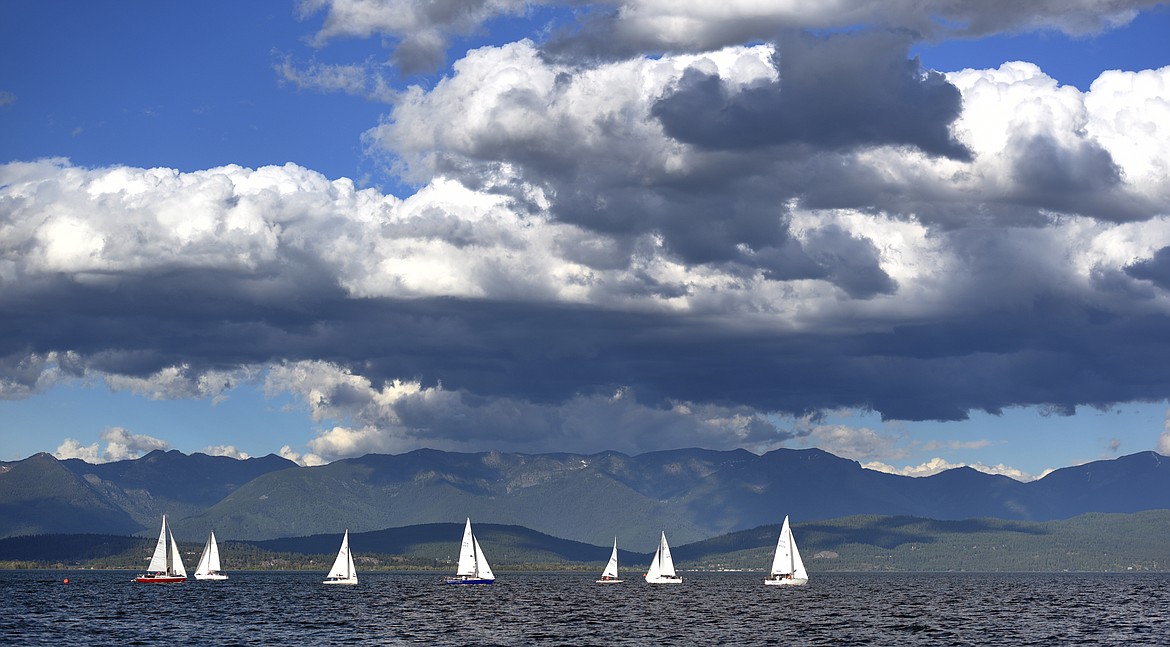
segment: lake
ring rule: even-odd
[[[361,573],[357,587],[321,586],[322,572],[232,572],[230,581],[150,585],[131,583],[133,573],[102,571],[0,571],[0,642],[25,645],[309,645],[313,644],[456,645],[899,645],[1170,645],[1170,574],[817,574],[806,587],[764,587],[761,573],[683,573],[686,582],[678,586],[650,586],[641,581],[641,571],[629,570],[622,585],[598,586],[589,573],[500,573],[492,586],[443,586],[443,573]]]

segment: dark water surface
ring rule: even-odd
[[[323,586],[321,573],[232,573],[230,581],[147,586],[130,582],[131,573],[82,571],[0,571],[0,643],[28,645],[311,645],[316,644],[565,645],[1170,645],[1170,574],[815,574],[807,587],[764,587],[759,573],[685,573],[682,586],[650,586],[632,571],[623,585],[594,585],[594,573],[502,574],[493,586],[443,586],[441,574],[362,573],[357,587]]]

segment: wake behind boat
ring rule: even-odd
[[[615,584],[624,582],[618,576],[618,559],[617,538],[615,538],[613,549],[608,562],[602,573],[601,579],[596,580],[596,583],[603,584]]]
[[[764,585],[782,586],[786,585],[790,586],[805,585],[808,581],[808,576],[791,530],[788,516],[786,516],[782,526],[769,575],[764,580]]]
[[[337,557],[326,578],[322,583],[325,584],[356,585],[358,580],[352,554],[350,550],[348,539],[348,529],[346,529]]]
[[[460,553],[456,576],[446,580],[446,584],[490,584],[494,582],[494,575],[472,531],[469,517],[466,522]]]
[[[205,545],[196,569],[194,575],[197,580],[228,580],[228,575],[222,572],[218,545],[213,531],[212,530]]]
[[[657,584],[679,584],[684,580],[676,574],[668,543],[664,531],[661,536],[660,543],[645,577],[646,583]]]
[[[187,576],[177,545],[167,524],[166,515],[163,515],[160,533],[155,549],[148,567],[148,572],[137,576],[134,581],[142,583],[174,583],[186,581]]]

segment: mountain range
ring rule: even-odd
[[[803,522],[857,515],[902,515],[942,520],[981,518],[1036,521],[1063,519],[1090,512],[1121,513],[1170,508],[1170,459],[1150,451],[1061,469],[1028,484],[962,467],[920,479],[883,473],[817,449],[779,449],[760,456],[744,450],[724,451],[681,449],[629,456],[615,452],[572,454],[458,453],[424,449],[397,455],[369,455],[306,468],[274,455],[246,460],[158,450],[137,459],[92,465],[76,459],[59,460],[44,452],[20,461],[0,463],[0,536],[80,532],[149,535],[157,532],[160,515],[167,512],[180,539],[199,540],[212,528],[221,539],[260,540],[334,533],[345,528],[358,532],[422,524],[458,522],[469,516],[475,521],[522,526],[557,537],[603,546],[618,534],[630,550],[650,551],[661,528],[680,544],[775,523],[786,515]]]

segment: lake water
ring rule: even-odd
[[[816,574],[806,587],[764,587],[759,573],[685,573],[682,586],[650,586],[632,568],[624,585],[594,585],[594,573],[502,573],[492,586],[443,586],[441,574],[362,573],[357,587],[322,586],[322,573],[234,572],[229,581],[152,585],[134,584],[128,572],[62,571],[0,571],[0,642],[24,645],[310,645],[314,644],[457,645],[1056,645],[1170,645],[1170,574]]]

